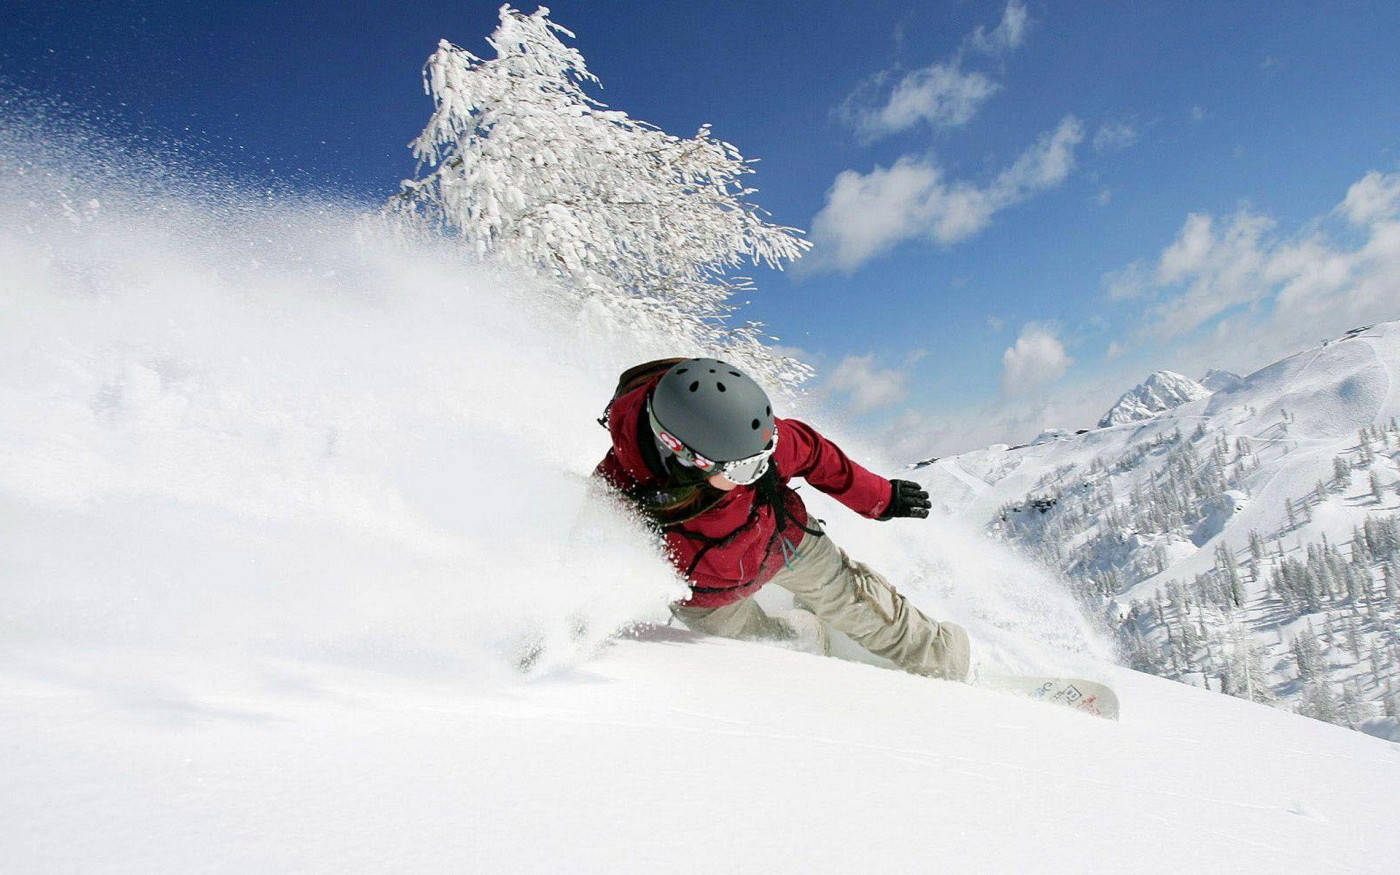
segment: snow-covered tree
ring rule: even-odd
[[[1263,536],[1256,530],[1251,529],[1248,533],[1251,569],[1252,574],[1257,578],[1260,573],[1260,565],[1267,552],[1267,548]]]
[[[751,289],[750,280],[732,274],[745,261],[777,267],[800,256],[809,246],[797,230],[767,222],[743,181],[754,170],[733,145],[713,137],[705,125],[691,138],[677,137],[607,106],[585,93],[585,86],[598,83],[580,52],[562,41],[574,35],[550,20],[545,6],[528,16],[506,5],[499,10],[500,23],[487,41],[497,56],[487,60],[444,40],[426,62],[423,79],[435,111],[411,146],[424,174],[404,182],[385,212],[410,224],[460,236],[475,252],[564,283],[586,296],[620,306],[629,318],[644,319],[785,384],[797,384],[809,374],[807,366],[774,353],[762,343],[757,325],[728,326],[733,294]]]
[[[1371,436],[1368,428],[1363,427],[1358,434],[1358,449],[1361,467],[1369,467],[1374,461],[1374,452],[1371,446]]]
[[[1373,638],[1370,643],[1368,654],[1368,660],[1372,675],[1379,682],[1383,674],[1384,669],[1386,665],[1384,653],[1380,646],[1379,642]]]
[[[1308,683],[1321,679],[1323,670],[1321,647],[1310,623],[1307,628],[1295,635],[1291,645],[1299,679]]]
[[[1354,728],[1358,728],[1362,722],[1372,715],[1372,710],[1361,691],[1359,679],[1353,679],[1350,683],[1343,683],[1339,706],[1339,718],[1334,722]]]
[[[1216,547],[1216,567],[1222,578],[1222,600],[1236,607],[1243,607],[1245,600],[1244,588],[1238,565],[1233,552],[1227,544],[1223,542]]]
[[[1267,674],[1262,664],[1264,650],[1238,622],[1233,622],[1225,632],[1224,647],[1225,670],[1223,689],[1227,694],[1257,702],[1265,703],[1274,701]]]
[[[1352,467],[1342,456],[1336,456],[1333,461],[1333,481],[1339,489],[1344,488],[1350,484],[1352,475]]]
[[[1298,713],[1312,718],[1331,723],[1341,722],[1344,718],[1342,706],[1326,683],[1321,681],[1314,681],[1306,684],[1298,703]]]

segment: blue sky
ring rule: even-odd
[[[1087,427],[1122,392],[1158,367],[1198,377],[1208,366],[1246,371],[1359,321],[1400,317],[1400,159],[1400,4],[1005,2],[569,2],[548,4],[602,81],[601,100],[676,134],[689,135],[703,122],[759,163],[757,200],[781,223],[808,229],[817,247],[797,270],[762,272],[749,312],[823,370],[818,392],[910,454],[941,453],[994,440],[1024,440],[1044,426]],[[181,148],[236,175],[381,201],[413,170],[406,144],[428,118],[418,68],[441,36],[484,55],[496,3],[79,3],[11,1],[0,37],[0,75],[8,85],[64,101],[108,127]]]

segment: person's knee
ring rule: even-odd
[[[694,632],[705,634],[714,634],[712,619],[713,609],[698,608],[674,603],[670,605],[670,610],[673,617],[678,620],[688,629]]]
[[[938,638],[943,648],[943,657],[941,661],[943,669],[941,675],[945,679],[957,681],[966,681],[970,670],[970,640],[965,630],[958,624],[946,623],[939,623]]]

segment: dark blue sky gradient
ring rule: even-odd
[[[862,82],[880,71],[903,72],[949,58],[973,29],[997,25],[1005,0],[741,2],[594,2],[563,0],[548,4],[603,82],[602,101],[673,133],[688,136],[704,121],[759,164],[757,201],[783,223],[809,229],[837,173],[891,165],[903,155],[935,160],[949,179],[984,184],[1068,114],[1081,119],[1087,135],[1066,183],[998,213],[985,231],[949,247],[912,239],[854,271],[798,278],[756,270],[761,290],[748,313],[829,366],[845,356],[875,353],[883,366],[911,369],[911,404],[926,409],[966,408],[996,397],[1002,353],[1028,321],[1056,326],[1080,370],[1105,366],[1104,350],[1140,316],[1134,306],[1105,300],[1102,275],[1159,254],[1193,211],[1227,216],[1245,203],[1294,230],[1332,208],[1368,169],[1394,170],[1400,162],[1400,4],[1295,2],[1028,3],[1033,24],[1022,47],[1001,59],[980,59],[976,66],[1002,85],[969,125],[942,132],[919,126],[870,145],[838,121],[834,111]],[[497,21],[496,2],[160,3],[9,0],[0,32],[0,79],[157,143],[173,141],[232,174],[381,202],[414,167],[406,145],[429,115],[418,71],[440,37],[489,56],[484,40]],[[1105,122],[1129,122],[1138,141],[1125,151],[1095,153],[1087,140]],[[1135,346],[1116,365],[1133,371],[1173,365],[1169,347]]]

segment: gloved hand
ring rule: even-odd
[[[927,518],[932,505],[927,492],[917,483],[904,480],[891,480],[892,496],[889,504],[878,520],[887,520],[898,517],[908,517]]]

